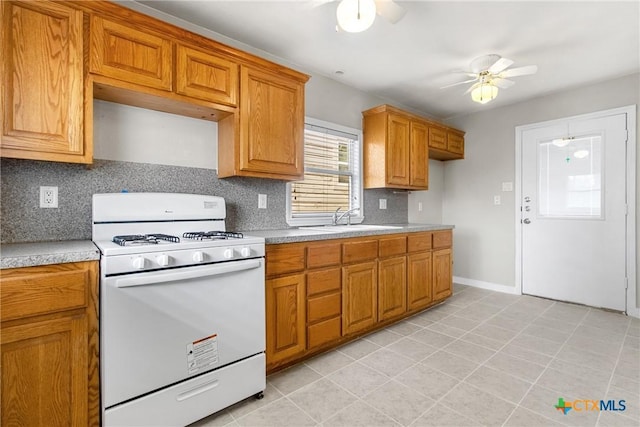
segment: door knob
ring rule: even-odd
[[[524,224],[530,224],[531,222],[532,221],[528,218],[525,218],[523,221]]]

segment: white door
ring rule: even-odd
[[[522,167],[522,230],[522,293],[622,311],[626,308],[626,146],[626,113],[584,119],[578,118],[542,127],[523,130],[521,139]]]

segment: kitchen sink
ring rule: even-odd
[[[401,226],[383,225],[354,224],[356,225],[335,225],[315,226],[299,227],[300,229],[321,231],[329,233],[358,232],[361,231],[390,230],[395,229],[401,229]]]

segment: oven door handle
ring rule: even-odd
[[[180,271],[163,271],[148,275],[124,277],[116,280],[115,287],[120,288],[149,285],[153,285],[184,280],[213,276],[255,269],[262,265],[262,259],[253,259],[251,260],[238,261],[191,268],[186,268]]]

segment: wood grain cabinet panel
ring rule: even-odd
[[[406,312],[406,269],[406,256],[391,258],[378,261],[378,320],[381,321],[390,319],[401,315]]]
[[[309,271],[307,274],[307,296],[310,297],[329,292],[339,292],[341,287],[341,271],[340,267],[316,271]]]
[[[379,257],[383,258],[396,255],[400,255],[406,253],[407,249],[407,240],[406,236],[399,236],[397,237],[383,237],[379,239]]]
[[[433,250],[433,276],[432,280],[433,286],[433,297],[434,301],[441,300],[452,295],[452,251],[449,247],[448,249]]]
[[[0,156],[7,157],[81,163],[92,163],[92,147],[85,144],[83,133],[83,105],[84,97],[83,74],[83,16],[82,12],[54,2],[37,2],[3,1],[0,5],[0,14],[2,45],[2,81],[0,94],[2,109],[0,124],[1,131]]]
[[[346,264],[363,261],[372,260],[376,258],[378,254],[378,240],[357,240],[355,241],[348,241],[342,244],[342,255],[343,263]]]
[[[310,350],[326,345],[337,340],[341,337],[341,319],[339,316],[308,326],[308,347]]]
[[[182,45],[176,45],[176,93],[208,101],[235,106],[237,102],[237,97],[239,84],[238,65],[227,59]]]
[[[446,129],[434,126],[430,126],[428,129],[429,138],[428,143],[429,148],[433,148],[443,150],[447,150],[447,138]]]
[[[365,263],[352,265],[343,267],[342,275],[343,279],[342,292],[342,325],[343,335],[347,335],[364,330],[374,325],[377,321],[377,263],[374,261]]]
[[[452,233],[449,229],[445,231],[439,231],[433,233],[433,241],[432,245],[434,249],[445,248],[452,246]]]
[[[428,150],[428,128],[424,123],[416,121],[411,121],[410,132],[409,159],[409,168],[410,174],[409,179],[409,183],[412,188],[417,188],[428,189],[429,175]]]
[[[290,180],[301,179],[304,171],[303,154],[304,110],[304,84],[294,80],[278,76],[269,72],[246,66],[241,66],[240,124],[238,159],[239,165],[235,175],[278,178]],[[222,176],[227,176],[229,172],[224,164],[221,164]]]
[[[172,91],[172,77],[173,63],[172,40],[119,23],[104,19],[96,15],[91,16],[91,49],[90,72],[124,81],[157,89],[168,91]]]
[[[98,426],[100,421],[98,367],[98,296],[97,262],[74,263],[2,270],[0,281],[2,317],[0,339],[1,402],[0,423],[4,426],[75,426],[79,427]],[[20,294],[20,286],[24,286],[24,292]],[[45,310],[50,303],[51,311]]]
[[[408,252],[418,252],[430,250],[432,247],[432,232],[419,232],[409,234],[407,238],[408,244]]]
[[[410,168],[409,155],[410,133],[411,122],[408,118],[398,115],[388,114],[388,134],[386,158],[387,183],[392,185],[405,186],[410,186]]]
[[[307,265],[309,269],[340,265],[341,261],[341,245],[338,241],[333,243],[321,244],[310,244],[307,248]]]
[[[407,256],[407,308],[411,311],[427,307],[433,301],[432,290],[432,254],[430,251],[421,253],[411,254]]]
[[[271,279],[266,281],[266,327],[267,331],[266,338],[267,343],[266,356],[270,364],[303,353],[306,347],[305,290],[305,278],[302,274]]]
[[[267,277],[275,276],[290,273],[303,271],[305,267],[305,244],[282,244],[280,245],[270,245],[266,247],[266,273]]]
[[[464,138],[463,134],[456,133],[448,130],[447,135],[447,150],[452,153],[457,154],[463,157],[464,155]]]

